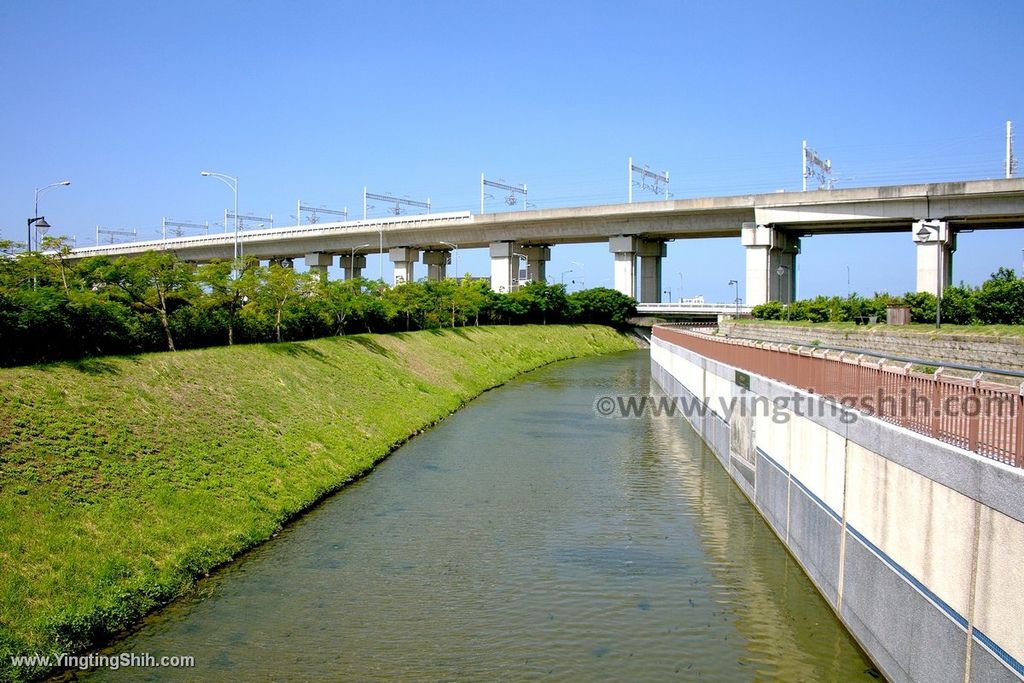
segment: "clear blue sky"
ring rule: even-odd
[[[91,245],[95,226],[138,229],[142,237],[157,237],[161,218],[218,222],[231,201],[227,187],[198,173],[204,168],[240,176],[241,213],[273,214],[277,225],[291,224],[296,200],[361,213],[361,189],[433,201],[435,210],[479,209],[479,174],[529,185],[531,201],[540,207],[624,201],[626,158],[670,172],[675,197],[799,189],[801,139],[833,161],[841,187],[1002,176],[1005,120],[1024,128],[1023,57],[1024,3],[1014,0],[981,2],[675,2],[649,3],[59,2],[0,3],[0,88],[6,99],[0,114],[0,236],[23,240],[34,189],[68,177],[74,184],[45,194],[40,210],[57,231]],[[912,289],[914,250],[909,235],[806,238],[799,266],[800,294],[845,293],[848,264],[854,291]],[[670,243],[664,288],[718,300],[731,299],[730,278],[743,276],[743,253],[737,239]],[[963,234],[953,277],[978,283],[1000,264],[1020,269],[1024,230]],[[587,286],[611,284],[612,261],[605,245],[555,247],[548,278],[584,278]],[[461,270],[488,273],[484,251],[461,253]]]

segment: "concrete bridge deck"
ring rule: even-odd
[[[957,231],[1024,227],[1024,178],[700,198],[473,215],[469,211],[242,231],[238,235],[242,253],[262,259],[304,258],[311,267],[326,269],[336,254],[349,277],[358,274],[365,254],[387,251],[396,265],[396,281],[410,280],[421,250],[432,277],[443,277],[450,242],[462,248],[491,248],[493,287],[497,290],[514,288],[519,256],[525,256],[530,279],[543,279],[551,245],[608,241],[616,261],[616,289],[637,296],[637,258],[640,262],[639,300],[649,304],[661,301],[660,266],[666,240],[702,238],[740,237],[747,250],[746,304],[753,305],[769,300],[795,299],[795,261],[801,236],[834,233],[907,232],[918,245],[918,290],[929,291],[948,284]],[[167,250],[193,262],[232,257],[235,233],[228,233],[78,248],[71,257],[134,255],[149,250]],[[775,277],[780,268],[787,275]]]

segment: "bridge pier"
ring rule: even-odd
[[[446,277],[446,267],[451,261],[451,250],[428,250],[423,252],[422,257],[422,262],[428,266],[428,279],[432,281],[443,281]]]
[[[366,266],[366,259],[365,255],[360,255],[344,254],[339,257],[339,265],[343,270],[343,276],[345,280],[350,280],[362,277],[362,271]]]
[[[419,256],[419,250],[407,247],[396,247],[389,250],[389,257],[394,265],[394,285],[399,285],[415,281],[414,272],[415,264]]]
[[[328,267],[332,264],[333,258],[332,254],[321,252],[313,252],[305,255],[304,259],[305,263],[310,270],[318,273],[322,281],[326,281],[328,274]]]
[[[521,253],[526,256],[527,264],[527,280],[534,282],[546,282],[546,264],[550,259],[550,247],[543,245],[535,245],[531,246],[522,246]]]
[[[951,283],[953,253],[956,248],[956,235],[945,220],[918,220],[912,224],[912,237],[916,245],[916,291],[936,294],[946,289]]]
[[[620,235],[609,239],[609,251],[614,254],[614,286],[616,290],[630,297],[636,297],[636,265],[637,237],[628,235]]]
[[[769,225],[759,225],[752,223],[744,223],[741,232],[741,242],[746,249],[746,304],[751,307],[771,301],[779,301],[783,303],[792,303],[796,296],[796,258],[800,250],[800,238],[777,229]]]
[[[517,283],[518,273],[513,271],[518,269],[515,253],[515,243],[510,241],[490,242],[491,272],[491,287],[494,292],[509,293]]]
[[[644,303],[660,303],[662,292],[662,260],[667,254],[667,247],[664,240],[650,240],[642,239],[637,241],[637,253],[640,264],[640,296],[638,301]]]

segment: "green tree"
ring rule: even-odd
[[[1017,278],[1012,269],[1000,268],[976,291],[974,299],[977,318],[984,324],[1024,324],[1024,280]]]
[[[41,245],[48,262],[54,267],[58,274],[66,295],[70,295],[69,277],[68,273],[70,269],[68,258],[73,248],[67,237],[61,237],[45,235],[41,241]]]
[[[976,322],[975,307],[977,294],[975,290],[964,285],[949,287],[944,291],[941,303],[941,313],[943,322],[954,324],[967,325]]]
[[[910,307],[911,321],[917,323],[923,323],[934,322],[936,314],[936,299],[935,295],[927,292],[909,292],[902,297],[903,301]]]
[[[475,280],[467,276],[462,279],[453,295],[456,301],[455,306],[462,314],[463,325],[472,317],[475,326],[479,326],[481,314],[486,312],[492,304],[493,294],[488,283],[482,280]]]
[[[100,265],[92,274],[96,284],[115,288],[134,305],[157,315],[165,335],[168,350],[175,351],[175,345],[170,324],[170,312],[173,305],[188,304],[200,294],[194,280],[191,266],[170,254],[150,251],[132,259],[122,258],[111,264]]]
[[[373,306],[373,295],[366,289],[364,280],[359,279],[328,281],[322,285],[320,294],[322,298],[321,312],[325,319],[326,323],[332,326],[336,335],[344,335],[346,326],[365,320],[368,312]]]
[[[225,313],[228,345],[233,345],[235,341],[235,329],[238,314],[244,304],[255,292],[257,285],[256,273],[260,264],[255,259],[249,258],[243,262],[241,269],[236,272],[231,261],[218,259],[198,267],[196,281],[208,291],[202,302],[209,309]]]
[[[257,286],[255,292],[255,299],[258,307],[269,313],[274,321],[275,339],[279,342],[283,341],[282,326],[286,310],[299,297],[302,280],[292,268],[282,266],[278,264],[272,264],[265,268],[260,268],[257,274]]]
[[[568,304],[576,320],[582,322],[609,325],[620,328],[626,327],[628,319],[636,315],[636,300],[613,289],[605,288],[593,288],[572,293],[568,298]]]
[[[526,312],[527,318],[534,322],[539,321],[546,325],[549,319],[556,321],[563,319],[567,309],[567,297],[564,285],[560,284],[549,285],[543,282],[531,282],[517,289],[511,296],[521,301],[522,305]]]

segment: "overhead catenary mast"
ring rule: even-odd
[[[209,232],[209,222],[202,223],[198,223],[187,221],[175,221],[164,217],[162,220],[161,232],[162,230],[162,239],[166,240],[168,235],[168,228],[172,228],[172,232],[175,237],[182,237],[185,229],[192,229],[203,230],[207,235]]]
[[[1012,178],[1016,170],[1017,161],[1014,156],[1013,151],[1013,142],[1012,121],[1008,120],[1006,123],[1006,137],[1005,144],[1006,148],[1005,161],[1005,178]]]
[[[808,178],[815,178],[818,182],[818,189],[833,189],[836,181],[832,175],[832,165],[830,160],[822,160],[818,154],[807,146],[807,142],[805,139],[802,143],[802,191],[807,192]]]
[[[274,219],[272,213],[269,217],[264,217],[248,214],[236,214],[230,210],[225,210],[225,233],[229,219],[237,219],[239,223],[240,229],[244,229],[244,224],[247,222],[260,224],[256,227],[264,227],[268,226],[273,229]]]
[[[632,157],[629,157],[627,167],[628,203],[633,203],[633,188],[635,184],[639,189],[649,191],[655,194],[664,194],[666,199],[670,199],[669,186],[669,173],[666,169],[663,174],[659,174],[650,170],[648,166],[638,166],[633,163]],[[640,182],[634,182],[633,177],[634,173],[640,174]],[[648,180],[652,181],[652,184],[648,185]]]
[[[407,198],[397,198],[390,194],[381,194],[369,193],[364,185],[363,198],[363,221],[367,220],[368,214],[368,199],[386,202],[393,205],[390,210],[395,217],[401,215],[403,205],[418,208],[424,208],[427,214],[430,214],[431,202],[429,197],[423,202],[418,201]],[[383,263],[384,259],[383,246],[383,224],[378,225],[379,240],[380,279],[383,279]]]
[[[367,220],[367,200],[371,199],[378,201],[386,202],[393,205],[389,209],[394,216],[398,216],[402,214],[402,205],[425,209],[427,214],[430,214],[431,202],[429,196],[425,202],[418,201],[407,198],[403,198],[395,197],[390,194],[377,194],[367,192],[367,188],[364,185],[363,202],[364,214],[363,219]]]
[[[96,246],[99,246],[100,242],[100,235],[106,235],[109,239],[109,244],[114,244],[117,237],[130,237],[132,242],[137,240],[137,229],[125,230],[104,228],[98,225],[97,224],[95,240]]]
[[[504,183],[500,178],[498,182],[485,179],[484,173],[481,173],[480,198],[480,214],[485,213],[485,187],[492,187],[507,192],[504,199],[505,203],[510,207],[516,206],[518,200],[516,194],[522,194],[524,209],[529,208],[528,199],[528,189],[525,183],[521,186],[511,185]]]
[[[297,224],[301,225],[303,211],[309,214],[308,224],[314,224],[318,223],[320,214],[341,216],[344,221],[348,221],[348,211],[346,206],[342,210],[330,209],[322,206],[316,207],[303,204],[301,200],[297,200],[297,210],[295,216]]]

